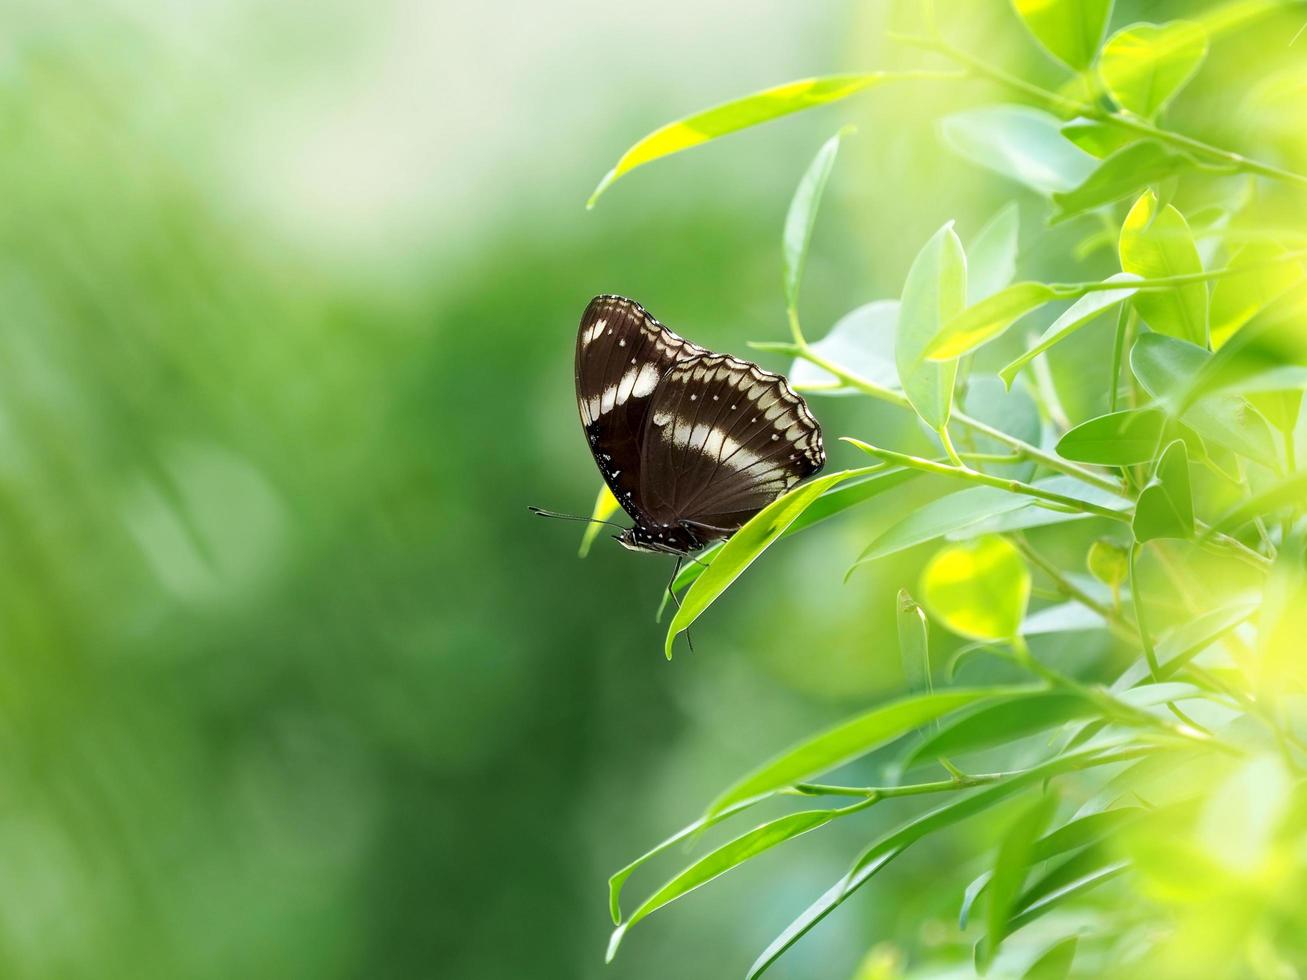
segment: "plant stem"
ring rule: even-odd
[[[1109,392],[1109,412],[1117,412],[1126,337],[1132,324],[1134,313],[1133,304],[1123,303],[1120,308],[1114,341]]]
[[[1023,534],[1018,532],[1010,535],[1012,542],[1027,560],[1042,571],[1050,578],[1061,595],[1079,603],[1100,615],[1120,638],[1133,641],[1135,635],[1128,622],[1115,610],[1099,602],[1069,579],[1054,565],[1037,552],[1029,543]]]
[[[1129,523],[1129,515],[1083,500],[1040,488],[1012,479],[993,476],[963,465],[948,465],[874,446],[845,436],[845,440],[872,455],[900,465],[944,476],[948,476],[1029,496],[1073,511]]]
[[[965,67],[975,75],[986,78],[1044,104],[1063,116],[1079,116],[1115,125],[1222,163],[1235,169],[1307,187],[1307,176],[1255,160],[1172,131],[1162,129],[1148,122],[1121,111],[1111,111],[1070,98],[1025,81],[977,58],[937,36],[931,37],[891,34],[892,38],[910,46],[938,53]]]
[[[942,445],[946,454],[955,467],[965,467],[965,465],[954,447],[947,428],[947,422],[937,430]]]

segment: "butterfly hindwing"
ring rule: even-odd
[[[591,301],[584,312],[578,333],[575,362],[576,393],[581,420],[593,455],[608,486],[627,513],[639,523],[648,520],[640,505],[640,445],[651,397],[660,379],[677,361],[706,352],[681,338],[648,314],[637,302],[618,296],[602,295]]]
[[[734,531],[763,507],[821,468],[825,459],[819,426],[802,399],[790,389],[784,378],[729,355],[707,352],[677,361],[657,384],[646,418],[642,444],[639,497],[652,521],[691,527],[704,541]]]

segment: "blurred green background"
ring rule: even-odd
[[[919,61],[887,46],[884,30],[912,4],[495,3],[205,0],[10,2],[0,43],[0,519],[3,682],[0,687],[0,973],[7,977],[733,977],[799,909],[840,874],[871,826],[904,811],[833,829],[722,881],[629,938],[617,964],[605,969],[606,875],[686,821],[739,772],[790,740],[904,686],[894,635],[894,592],[914,582],[923,552],[840,577],[873,532],[920,499],[919,489],[785,545],[695,627],[697,654],[664,661],[653,615],[669,565],[601,541],[585,563],[575,557],[580,527],[531,519],[527,504],[588,512],[598,480],[577,422],[570,367],[577,317],[595,292],[627,293],[695,342],[744,354],[746,340],[783,337],[779,233],[791,189],[818,144],[846,120],[860,125],[832,182],[803,293],[812,335],[858,304],[895,294],[916,247],[948,217],[966,238],[1018,190],[942,150],[934,120],[994,94],[945,85],[888,90],[670,160],[624,180],[589,214],[581,203],[624,146],[658,124],[706,104],[803,75]],[[952,899],[925,886],[960,874],[938,847],[908,857],[777,967],[777,977],[849,977],[879,937],[932,945],[954,943]],[[953,29],[970,47],[1037,76],[1056,77],[999,3]],[[903,413],[834,398],[815,405],[829,435],[877,433],[880,444],[925,446]],[[1232,106],[1241,50],[1218,44],[1187,105]],[[1119,4],[1114,24],[1177,13],[1185,4]],[[1240,145],[1237,112],[1202,119],[1205,136]],[[1030,207],[1030,261],[1056,248]],[[1105,656],[1093,638],[1059,656]],[[1077,341],[1063,358],[1097,356]]]

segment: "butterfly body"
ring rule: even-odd
[[[647,313],[637,302],[618,296],[596,296],[582,316],[576,347],[576,391],[581,421],[598,468],[617,501],[635,523],[617,539],[631,550],[687,555],[733,533],[764,506],[822,467],[825,460],[820,428],[803,401],[780,376],[731,355],[716,353],[682,339]]]

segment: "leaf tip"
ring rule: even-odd
[[[605,963],[611,963],[615,957],[627,927],[625,924],[619,924],[614,930],[610,938],[605,957]]]
[[[587,199],[585,206],[587,211],[593,210],[599,198],[618,177],[617,168],[613,168],[607,172]]]

